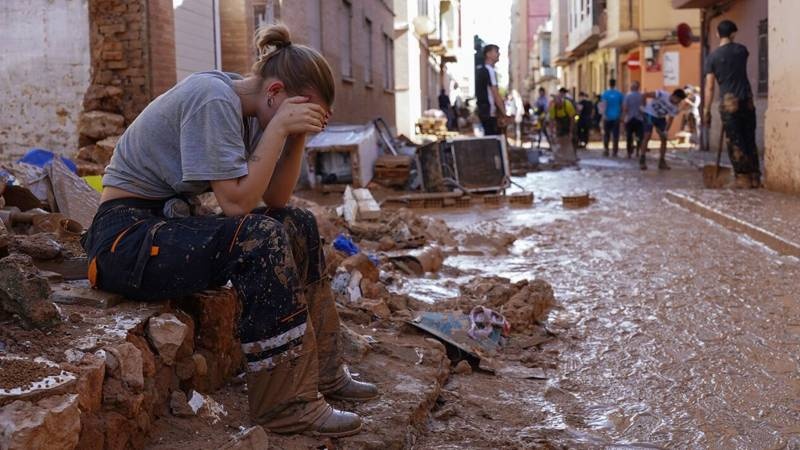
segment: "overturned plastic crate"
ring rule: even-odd
[[[372,122],[365,125],[348,125],[330,126],[324,131],[314,136],[306,145],[306,159],[309,184],[313,189],[327,192],[334,191],[343,191],[348,184],[356,188],[366,187],[373,178],[375,164],[379,155],[378,134]]]

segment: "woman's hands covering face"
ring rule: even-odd
[[[317,104],[310,102],[308,97],[297,96],[288,98],[281,103],[271,123],[274,123],[283,134],[287,135],[314,133],[322,132],[327,123],[327,113],[323,107]]]

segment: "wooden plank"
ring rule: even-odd
[[[66,280],[81,280],[87,278],[88,268],[88,263],[87,258],[83,257],[58,260],[34,260],[34,264],[39,270],[58,273]]]
[[[51,286],[52,291],[50,300],[56,303],[67,304],[73,304],[105,309],[120,304],[126,300],[123,296],[91,288],[88,281],[83,280],[56,284]]]

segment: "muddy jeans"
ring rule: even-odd
[[[720,106],[720,113],[722,122],[727,139],[726,139],[730,161],[736,174],[760,176],[759,158],[756,143],[756,114],[753,99],[737,99],[728,94],[723,99]]]
[[[255,421],[277,427],[311,423],[328,409],[318,392],[337,388],[348,381],[341,365],[341,353],[338,339],[339,321],[328,279],[324,277],[324,259],[315,217],[310,212],[296,208],[262,209],[243,217],[199,216],[177,219],[165,219],[162,213],[163,201],[124,199],[102,203],[83,242],[90,261],[90,281],[101,289],[120,294],[134,300],[149,301],[181,297],[231,281],[242,304],[242,313],[237,327],[247,363],[251,415]]]

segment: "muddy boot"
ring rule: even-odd
[[[642,154],[639,158],[639,168],[642,170],[647,170],[647,165],[646,158],[644,154]]]
[[[349,371],[345,367],[345,372],[348,380],[347,384],[333,391],[321,391],[326,399],[335,400],[341,400],[359,402],[371,400],[379,396],[379,392],[377,388],[374,384],[357,381],[351,377]]]
[[[608,149],[604,149],[603,153],[603,157],[608,157],[609,155],[609,151]]]
[[[752,188],[752,179],[750,174],[735,174],[734,182],[733,187],[735,189],[748,189]]]
[[[365,401],[373,399],[379,395],[377,387],[373,384],[361,382],[354,380],[343,363],[340,336],[339,318],[328,277],[306,287],[305,293],[309,303],[310,318],[316,330],[319,367],[319,391],[328,399],[355,401]]]
[[[358,433],[361,428],[361,418],[354,414],[335,410],[323,398],[317,388],[318,380],[316,347],[313,326],[309,323],[306,328],[302,343],[270,359],[248,364],[247,382],[249,406],[252,421],[273,432],[284,434],[304,433],[317,436],[340,437]]]
[[[669,166],[664,158],[660,158],[659,160],[658,169],[661,170],[671,170],[671,167]]]
[[[314,436],[336,438],[350,436],[359,433],[362,427],[362,419],[356,414],[352,413],[330,408],[330,413],[325,414],[308,429],[303,434]]]

